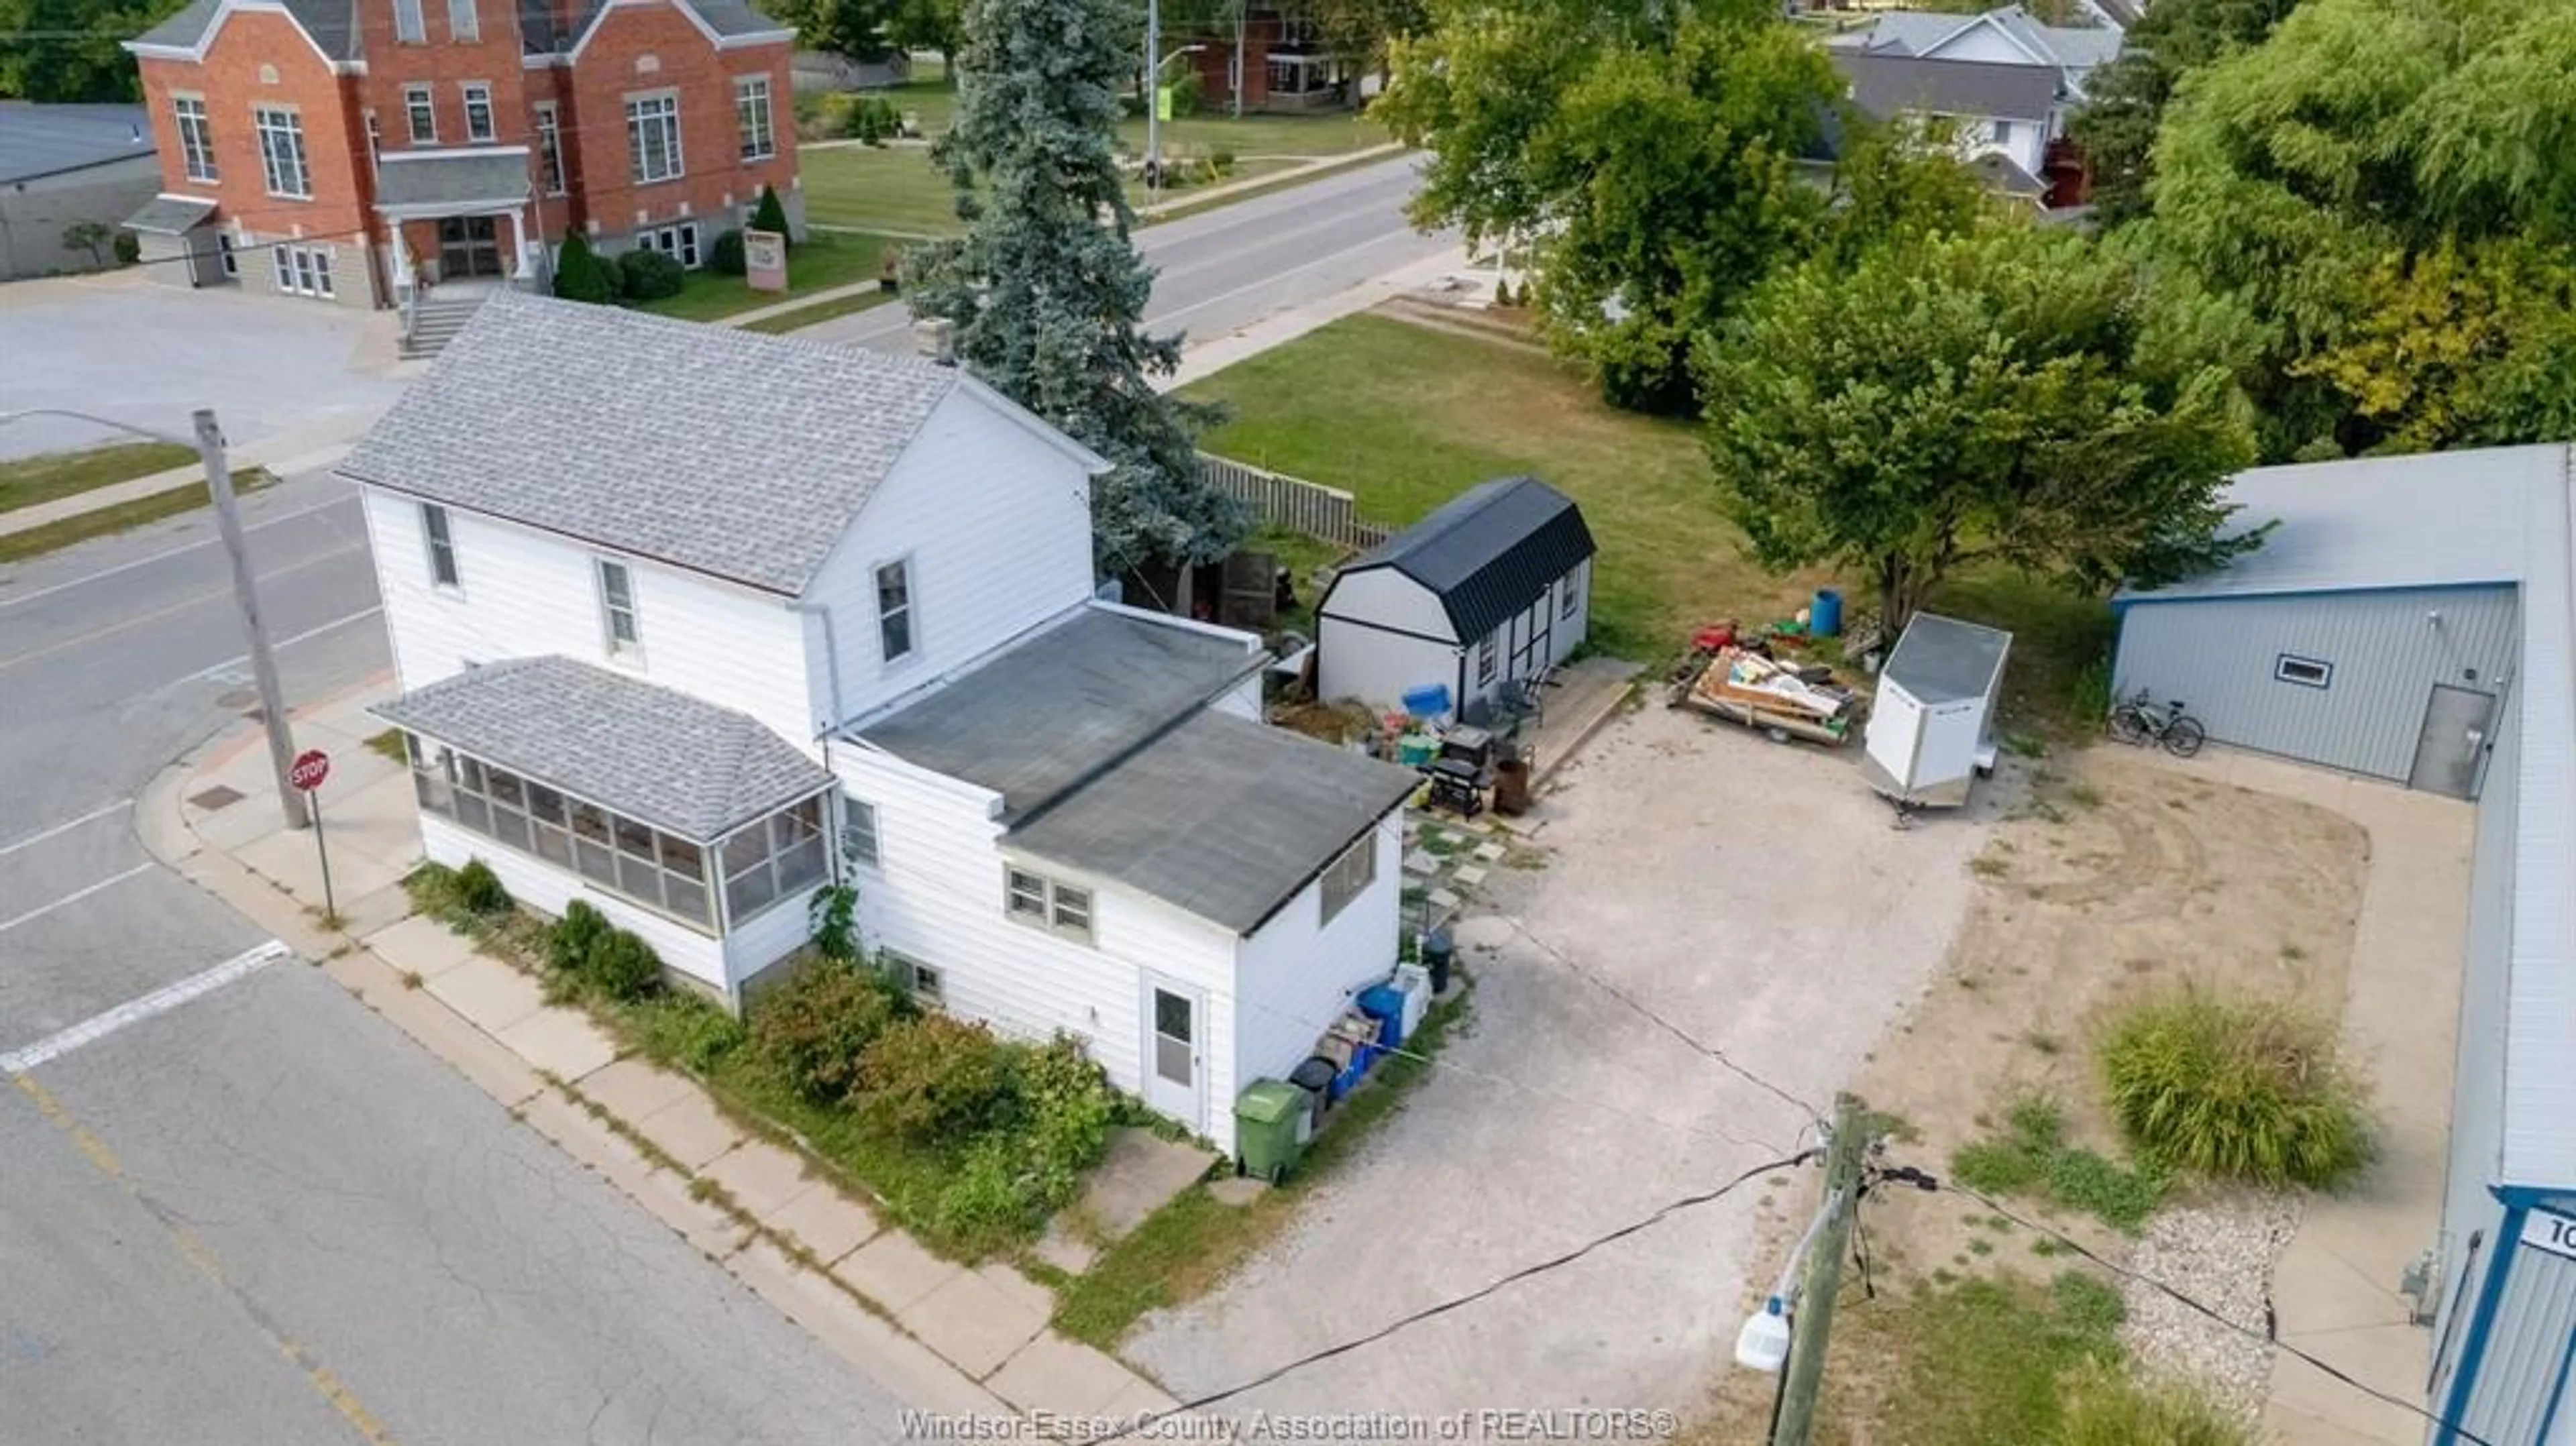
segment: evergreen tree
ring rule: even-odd
[[[617,294],[617,282],[607,264],[596,254],[579,230],[567,232],[558,257],[554,286],[555,295],[559,298],[601,304],[613,303]]]
[[[1179,336],[1147,336],[1140,326],[1153,275],[1135,252],[1114,144],[1117,93],[1134,71],[1128,7],[1119,0],[967,0],[961,18],[960,103],[952,126],[933,152],[953,181],[965,236],[920,248],[904,265],[914,314],[953,322],[959,358],[974,374],[1100,454],[1113,468],[1093,483],[1094,556],[1106,576],[1147,564],[1195,565],[1226,556],[1245,529],[1241,509],[1203,482],[1191,435],[1208,413],[1158,392],[1151,380],[1178,367]]]
[[[751,229],[768,231],[787,238],[789,232],[788,220],[784,207],[773,186],[765,185],[753,213]]]

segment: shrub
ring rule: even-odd
[[[453,883],[454,897],[457,904],[469,912],[479,915],[493,915],[505,912],[512,907],[512,897],[487,863],[478,858],[472,858],[456,871]]]
[[[1038,1191],[1033,1173],[1017,1158],[1016,1142],[1009,1135],[997,1133],[981,1137],[970,1146],[937,1195],[932,1211],[942,1229],[972,1240],[1006,1239],[1035,1229],[1051,1210]]]
[[[836,1103],[849,1096],[860,1080],[861,1057],[887,1029],[909,1012],[909,1004],[891,982],[876,971],[844,961],[816,960],[804,965],[786,980],[759,995],[750,1012],[749,1036],[765,1061],[798,1093],[818,1103]]]
[[[138,264],[141,258],[139,236],[132,232],[120,230],[113,239],[112,250],[118,265],[127,266]]]
[[[710,270],[721,275],[736,277],[745,276],[747,269],[742,231],[738,228],[730,228],[718,234],[711,244],[707,263]]]
[[[1100,1159],[1118,1112],[1119,1100],[1077,1040],[1060,1035],[1044,1047],[1025,1051],[1019,1062],[1017,1089],[1025,1121],[1020,1131],[1040,1202],[1049,1210],[1070,1198],[1083,1172]]]
[[[642,1053],[659,1063],[679,1065],[700,1074],[709,1073],[747,1041],[747,1031],[739,1020],[711,1002],[685,991],[668,991],[637,1004],[627,1015],[635,1030]]]
[[[621,292],[626,301],[645,302],[678,295],[685,285],[685,269],[677,259],[656,250],[639,247],[621,254],[617,261]]]
[[[546,954],[550,966],[560,972],[577,976],[584,975],[593,950],[611,928],[604,916],[585,900],[575,899],[567,905],[562,916],[546,936]]]
[[[788,219],[784,207],[773,186],[764,186],[752,216],[751,228],[774,232],[784,237],[789,233]]]
[[[2068,1372],[2063,1383],[2063,1413],[2053,1446],[2251,1446],[2251,1432],[2203,1393],[2173,1380],[2142,1382],[2112,1363],[2097,1361]]]
[[[2268,1185],[2332,1186],[2355,1175],[2371,1158],[2370,1131],[2356,1084],[2338,1057],[2332,1024],[2319,1017],[2275,1002],[2227,1002],[2190,987],[2131,1008],[2113,1024],[2099,1056],[2114,1116],[2139,1151],[2150,1159],[2212,1177]]]
[[[636,1001],[658,990],[662,977],[661,961],[648,944],[636,934],[620,929],[609,929],[592,945],[582,971],[586,981],[610,998],[619,1001]]]
[[[1009,1123],[1016,1103],[1011,1052],[982,1025],[932,1013],[901,1021],[884,1029],[860,1056],[857,1104],[862,1117],[876,1127],[915,1143],[961,1138]]]
[[[578,230],[567,234],[557,258],[553,293],[560,298],[598,304],[607,304],[617,300],[618,278],[614,269],[598,255]]]
[[[1208,158],[1208,165],[1212,176],[1221,178],[1232,173],[1237,163],[1237,155],[1229,149],[1220,148],[1212,151]]]

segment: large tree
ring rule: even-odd
[[[1765,563],[1780,568],[1829,564],[1867,576],[1889,628],[1899,628],[1957,570],[1990,559],[2097,591],[2124,578],[2161,580],[2213,564],[2246,544],[2218,538],[2228,513],[2218,489],[2253,453],[2242,400],[2225,366],[2205,358],[2195,330],[2165,323],[2149,282],[2135,267],[2073,235],[2001,223],[1968,235],[1924,238],[1871,249],[1850,268],[1823,257],[1775,276],[1701,352],[1707,446],[1723,499]]]
[[[1694,331],[1724,312],[1782,256],[1802,250],[1824,210],[1822,195],[1800,180],[1799,156],[1813,147],[1839,86],[1827,61],[1764,0],[1712,0],[1686,7],[1577,6],[1562,0],[1434,0],[1427,34],[1397,47],[1396,78],[1381,109],[1403,137],[1432,150],[1414,213],[1420,222],[1461,226],[1473,245],[1494,242],[1531,248],[1539,302],[1553,341],[1592,366],[1613,403],[1660,412],[1693,412],[1687,341]]]
[[[1226,554],[1243,533],[1242,511],[1202,481],[1192,439],[1201,413],[1156,389],[1153,379],[1178,367],[1180,337],[1146,335],[1141,320],[1153,277],[1132,245],[1133,216],[1122,187],[1112,123],[1135,59],[1121,39],[1133,18],[1123,0],[968,0],[962,13],[960,103],[953,123],[932,152],[952,180],[965,236],[915,250],[905,267],[914,314],[953,322],[960,358],[974,374],[1099,453],[1113,468],[1092,487],[1095,550],[1103,573],[1210,562]]]
[[[765,11],[775,19],[796,29],[799,48],[826,52],[864,61],[880,60],[900,44],[894,33],[899,14],[898,0],[760,0]]]
[[[2300,0],[2160,0],[2127,34],[2119,57],[2092,72],[2086,83],[2087,101],[2071,120],[2070,133],[2082,146],[2091,172],[2091,199],[2099,224],[2113,227],[2147,214],[2146,184],[2153,171],[2153,146],[2166,107],[2181,79],[2235,52],[2261,43]]]
[[[140,98],[138,69],[133,58],[122,50],[120,42],[139,34],[178,10],[187,0],[0,0],[0,97],[43,102],[130,102]]]

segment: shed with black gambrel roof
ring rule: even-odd
[[[1353,698],[1391,709],[1411,690],[1443,684],[1459,712],[1476,713],[1509,681],[1537,676],[1564,660],[1587,634],[1594,541],[1574,501],[1535,477],[1519,476],[1480,483],[1342,569],[1318,606],[1319,690],[1325,699]]]

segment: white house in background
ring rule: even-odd
[[[2018,4],[1971,15],[1904,11],[1881,12],[1866,26],[1828,41],[1832,61],[1843,76],[1855,107],[1880,121],[1907,118],[1942,123],[1965,156],[1979,163],[1996,190],[2037,198],[2049,190],[2049,146],[2064,136],[2068,115],[2082,102],[2091,72],[2119,55],[2125,31],[2105,8],[2094,9],[2105,23],[2082,27],[2043,25]]]
[[[1536,478],[1523,476],[1480,483],[1340,570],[1318,605],[1318,693],[1327,700],[1356,699],[1390,710],[1412,689],[1445,684],[1459,713],[1478,717],[1508,682],[1542,674],[1571,654],[1587,635],[1594,541],[1573,501]]]
[[[1353,991],[1391,970],[1397,941],[1400,810],[1417,777],[1259,723],[1256,638],[1094,601],[1088,491],[1101,460],[956,368],[506,292],[497,294],[340,467],[361,489],[402,695],[377,711],[408,736],[428,857],[452,865],[482,857],[521,901],[553,913],[580,897],[652,943],[672,976],[732,1004],[805,941],[811,896],[842,873],[859,889],[861,932],[927,1002],[1025,1036],[1079,1035],[1120,1086],[1228,1145],[1237,1084],[1302,1061]]]

